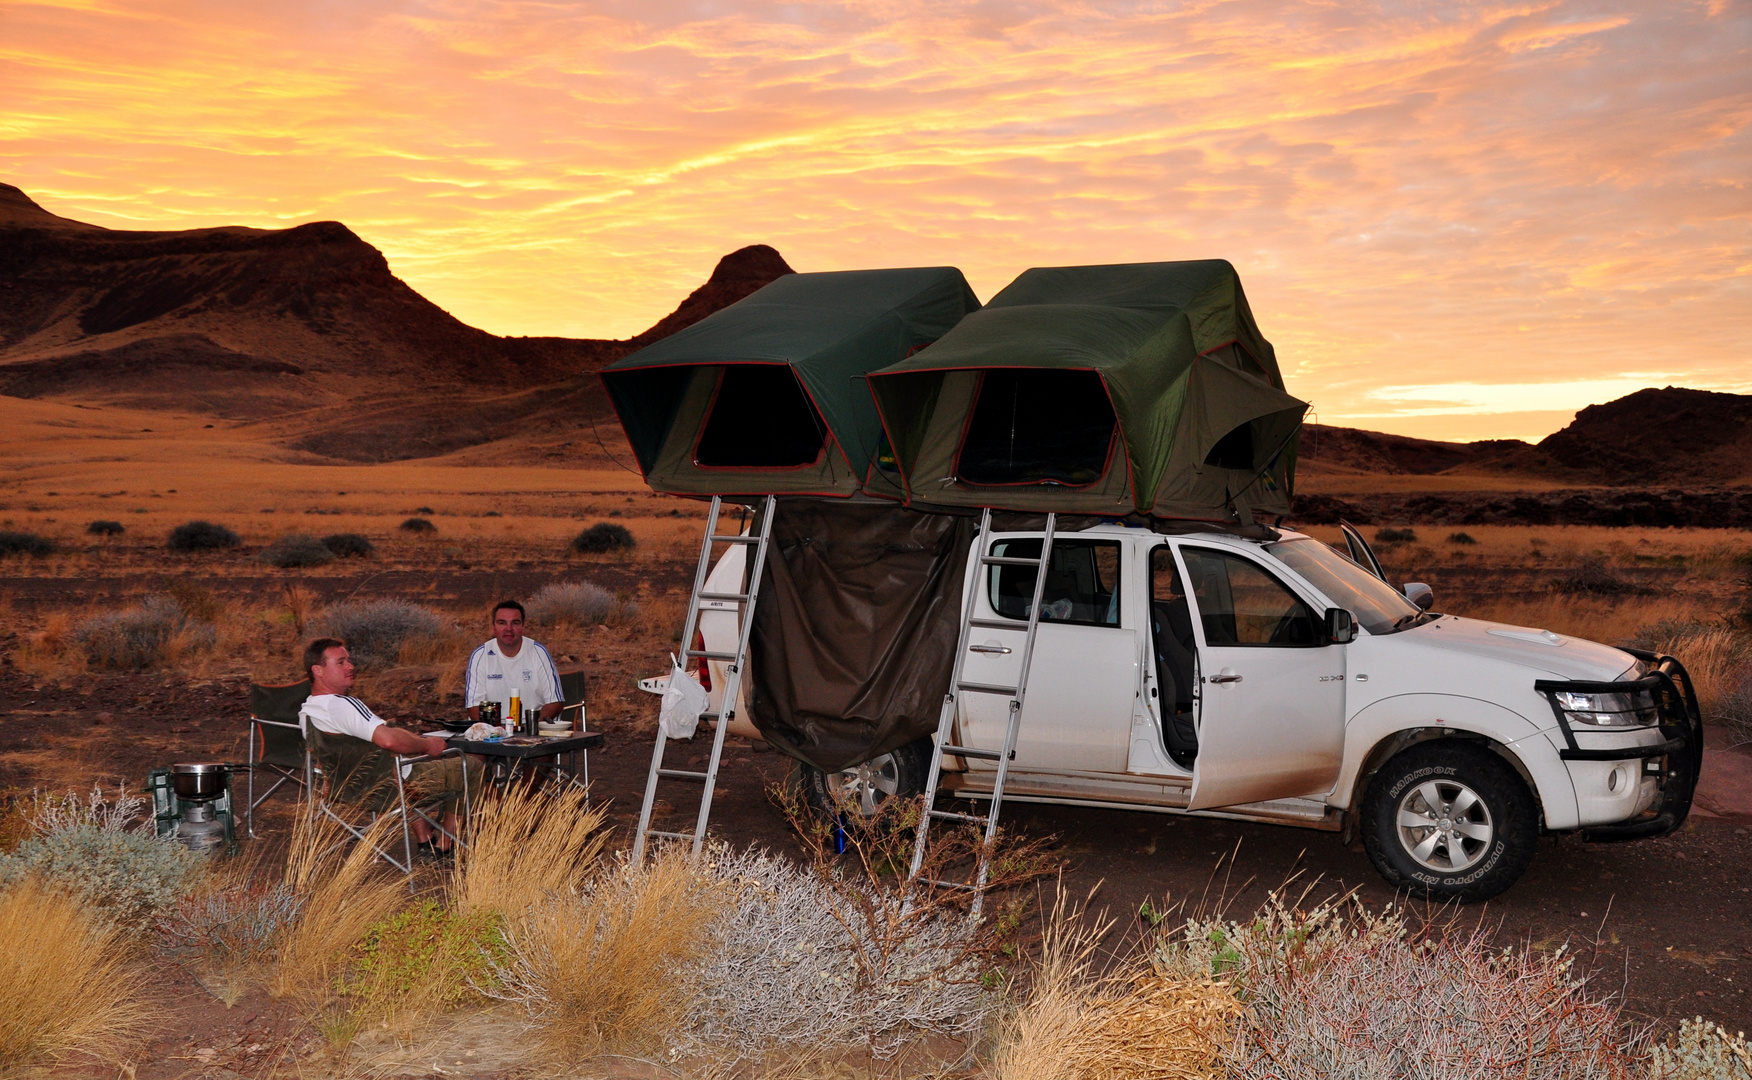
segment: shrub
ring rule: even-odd
[[[202,520],[196,520],[178,526],[171,532],[167,544],[170,550],[184,552],[210,551],[237,547],[241,542],[239,536],[230,529],[218,524]]]
[[[171,948],[203,951],[217,967],[266,960],[285,929],[299,916],[300,898],[283,882],[246,876],[235,879],[221,879],[212,887],[184,895],[155,919],[160,940]]]
[[[343,991],[393,1008],[404,1001],[412,1008],[453,1006],[496,988],[493,967],[509,958],[503,919],[497,912],[452,910],[428,899],[382,918],[367,929],[364,939],[354,950],[354,961],[343,982]]]
[[[356,557],[370,557],[374,552],[374,546],[365,535],[355,533],[341,533],[322,537],[321,544],[337,558]]]
[[[52,554],[57,547],[52,540],[33,533],[0,529],[0,556],[16,554],[22,554],[40,557]]]
[[[118,521],[108,520],[96,520],[89,523],[86,529],[86,533],[105,537],[120,535],[126,531],[124,525]]]
[[[1377,530],[1375,537],[1376,542],[1390,545],[1415,541],[1417,537],[1414,528],[1395,528],[1389,527]]]
[[[1466,532],[1460,531],[1448,534],[1447,542],[1460,545],[1477,545],[1476,539]]]
[[[182,647],[199,649],[212,646],[215,635],[212,625],[191,620],[175,599],[155,594],[136,607],[97,616],[80,625],[74,633],[74,640],[84,648],[89,664],[99,669],[144,670],[167,660]]]
[[[324,565],[334,560],[336,554],[322,542],[311,536],[300,534],[293,534],[281,538],[262,550],[258,556],[261,561],[282,569],[311,567]]]
[[[531,621],[547,626],[568,623],[582,627],[601,625],[617,619],[624,613],[625,607],[609,590],[588,582],[555,582],[542,587],[525,603]]]
[[[431,521],[421,517],[410,517],[402,522],[398,527],[401,531],[413,534],[429,534],[437,532],[436,527]]]
[[[76,793],[69,791],[61,797],[33,795],[27,817],[31,832],[41,835],[75,827],[90,826],[113,830],[125,830],[144,813],[148,801],[142,796],[129,796],[124,785],[119,785],[114,800],[105,797],[99,787],[94,786],[88,797],[82,800]]]
[[[1718,1025],[1699,1018],[1683,1021],[1672,1043],[1655,1046],[1651,1055],[1650,1080],[1752,1080],[1752,1049],[1743,1034],[1731,1035]]]
[[[35,1065],[57,1062],[75,1054],[118,1059],[150,1021],[148,984],[142,972],[129,962],[129,951],[119,929],[33,878],[0,891],[0,1074],[15,1075]]]
[[[1592,555],[1583,559],[1579,565],[1557,579],[1553,586],[1560,592],[1607,596],[1643,593],[1647,591],[1634,582],[1626,579],[1611,567],[1602,556]]]
[[[623,526],[604,522],[600,522],[582,531],[570,544],[570,551],[583,554],[601,554],[635,549],[636,542],[630,531]]]
[[[78,824],[24,840],[12,854],[0,857],[0,883],[17,881],[31,874],[78,897],[120,923],[135,924],[147,921],[174,904],[200,867],[200,858],[182,844],[147,833],[88,824]]]
[[[320,631],[344,640],[354,661],[362,667],[385,667],[394,665],[404,644],[419,639],[436,637],[443,625],[438,615],[426,608],[398,601],[375,601],[363,603],[345,603],[331,606],[319,614],[316,621]]]

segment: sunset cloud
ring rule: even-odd
[[[342,220],[384,251],[398,274],[463,320],[499,333],[627,336],[653,323],[735,246],[771,242],[800,270],[945,263],[961,266],[984,299],[1029,265],[1223,257],[1237,264],[1262,327],[1283,358],[1292,391],[1315,402],[1322,420],[1457,437],[1544,434],[1605,387],[1634,386],[1645,372],[1688,385],[1752,391],[1751,15],[1744,5],[1537,3],[1468,5],[932,3],[885,0],[829,6],[765,3],[372,2],[348,4],[0,3],[0,174],[58,213],[122,229]]]

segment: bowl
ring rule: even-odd
[[[181,763],[170,766],[172,786],[178,796],[185,799],[215,799],[224,792],[229,777],[230,767],[222,763]]]

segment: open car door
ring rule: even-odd
[[[1349,523],[1341,521],[1340,526],[1347,545],[1349,557],[1360,566],[1384,581],[1388,580],[1382,566],[1370,547],[1356,528]]]

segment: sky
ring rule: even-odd
[[[155,0],[0,0],[0,175],[55,213],[114,228],[279,227],[336,218],[383,251],[396,274],[463,321],[500,334],[627,337],[657,321],[737,246],[770,243],[799,271],[942,264],[960,266],[983,301],[1027,267],[1222,257],[1234,263],[1292,393],[1312,402],[1317,420],[1435,438],[1540,437],[1565,425],[1578,408],[1652,385],[1752,391],[1752,2],[1294,3],[879,0],[849,4],[519,0]]]

